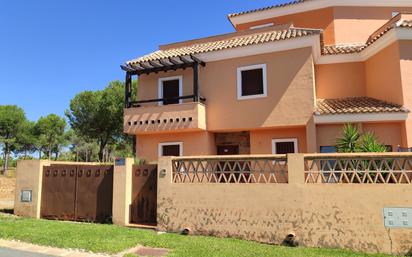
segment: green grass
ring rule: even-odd
[[[306,248],[301,247],[295,248],[290,248],[256,243],[237,239],[208,237],[200,236],[184,236],[169,233],[161,234],[152,231],[126,228],[113,225],[105,225],[39,220],[24,218],[19,218],[12,215],[0,215],[0,238],[19,240],[35,244],[64,248],[71,248],[82,249],[98,253],[117,253],[133,247],[139,244],[149,247],[153,247],[166,248],[170,250],[169,256],[176,256],[211,257],[215,256],[223,257],[256,256],[260,257],[264,256],[295,257],[331,257],[335,256],[344,257],[349,257],[372,256],[376,257],[385,255],[371,255],[342,250],[330,249]]]

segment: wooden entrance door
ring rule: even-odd
[[[113,165],[69,165],[54,164],[43,167],[42,195],[41,204],[41,217],[48,219],[97,222],[102,223],[109,222],[112,216],[113,180]]]
[[[221,146],[217,146],[217,155],[238,155],[239,153],[239,146],[237,145],[219,145]]]
[[[156,225],[157,217],[157,165],[133,165],[132,186],[132,194],[131,217],[131,223],[143,225]]]
[[[218,175],[219,176],[223,176],[225,180],[220,180],[222,184],[226,182],[225,181],[228,183],[234,183],[238,177],[239,173],[235,173],[231,180],[231,174],[233,169],[235,168],[236,162],[232,161],[229,162],[225,161],[221,161],[223,162],[219,162],[220,168],[218,168],[218,170],[223,172]],[[217,154],[220,155],[238,155],[239,153],[239,146],[237,145],[219,145],[221,146],[217,146]]]

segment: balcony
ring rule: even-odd
[[[154,106],[134,107],[124,109],[124,132],[131,135],[162,132],[173,131],[177,131],[181,132],[188,131],[199,131],[206,130],[206,106],[200,102],[188,102],[186,103]]]

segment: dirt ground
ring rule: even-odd
[[[15,185],[16,179],[14,178],[7,178],[3,176],[0,175],[0,209],[6,209],[13,208],[14,203]]]

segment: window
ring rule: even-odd
[[[182,156],[183,152],[183,143],[181,142],[168,142],[166,143],[159,143],[158,148],[158,155],[161,156]]]
[[[393,152],[393,146],[391,145],[385,145],[386,151],[389,152]]]
[[[175,76],[173,77],[160,78],[158,84],[158,97],[162,99],[163,98],[167,99],[159,103],[159,105],[177,104],[182,102],[183,101],[175,98],[182,96],[182,88],[183,80],[182,76]]]
[[[392,13],[392,18],[398,15],[400,13],[395,11],[393,12]]]
[[[336,153],[337,151],[335,146],[320,146],[320,153]]]
[[[267,95],[266,67],[266,64],[262,64],[258,65],[255,65],[243,67],[239,67],[237,70],[237,96],[239,100],[246,99],[256,98],[261,97],[266,97]]]
[[[272,153],[275,154],[283,154],[294,153],[298,153],[298,141],[295,137],[295,139],[273,139],[272,142]]]

